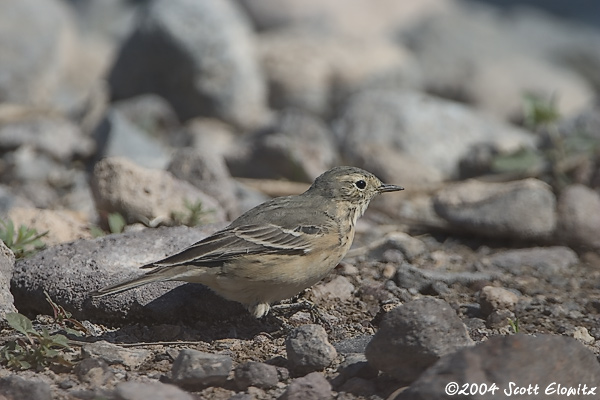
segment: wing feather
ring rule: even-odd
[[[266,225],[248,225],[232,227],[216,233],[190,246],[179,253],[154,263],[141,267],[143,268],[166,267],[181,265],[194,265],[210,267],[219,265],[243,255],[254,254],[279,254],[284,255],[305,254],[311,251],[313,240],[325,234],[324,229],[315,229],[315,227],[304,227],[300,226],[293,230],[286,229],[273,224]]]

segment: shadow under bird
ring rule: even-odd
[[[141,267],[154,269],[137,278],[100,289],[91,295],[97,297],[117,293],[153,282],[166,281],[181,281],[203,284],[224,298],[241,303],[257,318],[265,316],[273,303],[290,298],[318,282],[334,269],[349,250],[354,238],[356,221],[364,213],[372,199],[380,193],[403,190],[402,187],[383,183],[371,173],[355,167],[335,167],[320,175],[306,192],[295,196],[278,197],[261,204],[241,215],[227,227],[167,258]]]

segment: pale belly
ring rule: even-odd
[[[298,294],[303,290],[314,285],[330,273],[338,264],[347,252],[347,248],[339,248],[334,251],[329,251],[322,254],[309,257],[292,257],[286,262],[282,262],[280,257],[263,257],[263,262],[233,267],[216,277],[212,283],[207,285],[217,293],[227,299],[239,302],[246,305],[250,305],[262,303],[272,304],[279,301],[290,298]]]

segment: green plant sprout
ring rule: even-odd
[[[185,225],[191,227],[198,226],[211,211],[203,210],[203,205],[201,199],[194,203],[191,202],[186,199],[184,203],[186,210],[182,212],[177,212],[175,211],[171,212],[171,217],[173,220],[175,225]]]
[[[45,326],[38,329],[34,328],[31,320],[20,313],[6,313],[6,320],[8,325],[23,336],[7,342],[4,346],[0,347],[0,362],[10,368],[18,370],[34,369],[38,371],[53,365],[72,367],[73,363],[65,358],[64,349],[70,349],[69,341],[67,337],[61,334],[51,333]],[[47,300],[52,308],[54,316],[54,322],[60,326],[65,332],[78,336],[89,333],[87,329],[68,312],[62,306],[58,305],[49,297],[48,293],[44,292]]]
[[[17,230],[12,220],[0,220],[0,238],[10,250],[14,253],[16,258],[22,258],[32,254],[46,245],[40,239],[49,233],[47,232],[39,233],[33,228],[29,228],[22,224]]]

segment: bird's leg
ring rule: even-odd
[[[319,309],[317,305],[310,301],[306,299],[302,298],[293,303],[288,303],[271,306],[271,309],[278,312],[285,311],[290,311],[294,312],[302,310],[308,311],[311,315],[312,319],[315,323],[320,323],[324,325],[329,328],[331,328],[331,324],[324,318],[323,314]]]

